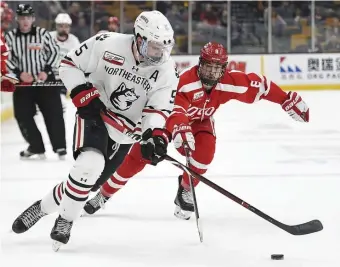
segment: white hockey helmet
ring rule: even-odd
[[[59,13],[56,18],[55,21],[56,24],[66,24],[70,25],[72,24],[72,20],[70,16],[66,13]]]
[[[174,43],[174,32],[170,23],[166,17],[160,12],[155,10],[153,11],[145,11],[140,14],[137,18],[134,25],[134,32],[135,38],[140,37],[143,39],[142,43],[138,50],[141,56],[151,65],[159,65],[165,62],[169,59]]]

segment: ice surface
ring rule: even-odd
[[[218,140],[215,159],[205,176],[271,216],[287,224],[296,224],[319,218],[325,226],[322,232],[305,236],[293,236],[277,228],[203,184],[198,186],[197,195],[204,233],[204,243],[200,244],[194,220],[180,221],[173,216],[174,205],[173,201],[176,193],[178,170],[166,162],[156,167],[149,167],[129,182],[127,186],[113,197],[104,210],[92,217],[81,217],[74,225],[70,242],[57,253],[53,253],[49,236],[56,214],[44,218],[27,233],[19,235],[10,232],[12,222],[23,210],[46,194],[58,181],[65,179],[72,164],[71,147],[74,108],[70,105],[66,113],[67,121],[68,158],[62,163],[52,152],[40,114],[37,119],[47,145],[47,161],[19,161],[18,152],[26,147],[14,120],[2,124],[1,151],[1,245],[0,266],[64,267],[71,266],[149,266],[184,266],[259,267],[274,266],[297,267],[340,267],[338,254],[340,250],[340,127],[339,123],[340,109],[340,92],[332,91],[318,92],[300,92],[304,99],[309,104],[311,123],[305,124],[295,122],[276,105],[263,101],[253,105],[232,102],[222,107],[215,116]],[[269,256],[274,253],[281,253],[286,256],[284,261],[272,261]],[[169,154],[184,161],[171,147]]]

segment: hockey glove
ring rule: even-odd
[[[175,148],[178,149],[184,146],[184,144],[187,144],[191,152],[195,150],[195,140],[192,131],[191,126],[184,124],[180,124],[179,126],[175,125],[172,134]]]
[[[1,91],[6,92],[14,92],[15,90],[15,83],[16,85],[19,81],[14,75],[10,74],[4,74],[6,75],[1,75]]]
[[[294,120],[302,122],[309,122],[309,109],[307,105],[302,99],[296,92],[289,92],[287,96],[288,96],[287,100],[282,104],[282,107]]]
[[[1,80],[1,91],[4,92],[14,92],[15,90],[15,86],[11,81],[4,79],[5,80]]]
[[[142,135],[141,148],[141,153],[143,158],[148,160],[151,161],[151,165],[156,165],[165,158],[167,151],[167,147],[170,140],[170,135],[167,130],[163,129],[156,128],[152,130],[152,129],[148,128]]]
[[[100,95],[98,90],[90,83],[86,83],[78,86],[72,89],[70,96],[72,99],[73,104],[77,107],[78,113],[81,118],[89,120],[95,120],[100,118],[100,112],[105,109],[105,106],[99,98]]]

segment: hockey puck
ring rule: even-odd
[[[272,260],[283,260],[284,259],[284,255],[282,254],[272,254],[271,257]]]

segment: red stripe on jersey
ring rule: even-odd
[[[62,184],[63,183],[59,184],[57,191],[59,199],[61,200],[62,199],[61,188]]]
[[[133,131],[133,129],[132,129],[128,126],[121,120],[112,112],[108,110],[107,111],[106,115],[105,112],[102,117],[102,119],[110,125],[115,128],[121,132],[124,132],[126,129],[130,131]],[[118,120],[119,122],[116,121]]]
[[[75,67],[77,66],[72,62],[64,59],[60,61],[62,62],[60,63],[62,63]]]
[[[143,113],[156,113],[162,116],[163,116],[163,117],[166,121],[168,117],[162,112],[158,110],[150,109],[143,109]]]
[[[86,195],[88,194],[90,190],[82,191],[73,187],[69,182],[68,180],[67,182],[67,187],[72,191],[78,194],[82,195]]]
[[[131,131],[133,130],[128,127],[122,122],[123,125],[121,125],[115,120],[105,114],[103,114],[102,117],[103,121],[111,126],[117,130],[122,133],[125,133],[126,130]]]

